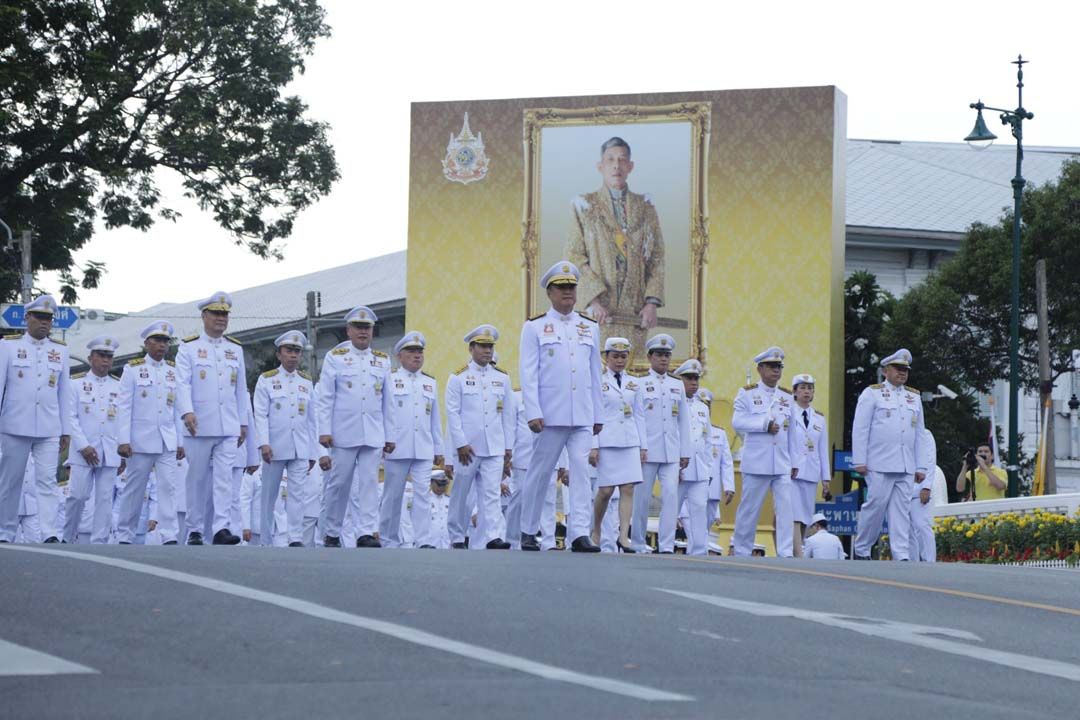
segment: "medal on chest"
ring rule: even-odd
[[[205,369],[200,369],[199,374],[200,380],[205,380],[206,378],[206,373]]]
[[[57,375],[51,372],[48,379],[48,383],[49,387],[55,387],[57,382]]]
[[[197,357],[200,359],[208,359],[208,351],[204,348],[199,348],[197,351]]]

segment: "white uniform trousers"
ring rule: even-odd
[[[184,539],[192,532],[205,533],[209,530],[213,534],[229,527],[233,503],[233,493],[234,480],[233,465],[237,448],[237,436],[196,437],[184,437],[183,443],[189,465],[185,483],[186,509]]]
[[[742,492],[737,510],[733,537],[734,551],[736,556],[751,556],[762,505],[767,492],[771,489],[775,514],[776,542],[776,551],[778,557],[793,557],[793,521],[791,507],[791,483],[790,474],[768,475],[749,474],[743,473]]]
[[[93,492],[94,498],[94,509],[90,542],[94,544],[107,544],[110,536],[112,492],[116,479],[117,467],[71,465],[70,470],[69,493],[64,502],[64,525],[62,539],[68,543],[74,543],[78,535],[78,528],[81,521],[86,502]]]
[[[600,544],[602,553],[616,553],[619,528],[618,504],[621,489],[617,486],[608,502],[608,506],[601,522],[601,540]],[[641,482],[635,486],[640,487]]]
[[[177,465],[175,450],[161,453],[134,453],[127,461],[127,481],[117,499],[117,541],[134,542],[139,522],[150,472],[154,471],[157,503],[158,507],[156,530],[160,536],[162,542],[177,541],[179,536],[178,514],[175,507],[175,492]]]
[[[687,482],[680,481],[678,485],[678,506],[686,505],[688,523],[683,526],[687,537],[687,555],[706,555],[708,540],[708,526],[706,505],[708,500],[708,482],[703,481]]]
[[[416,547],[433,544],[430,535],[431,519],[430,496],[430,483],[432,459],[384,459],[383,493],[379,513],[379,536],[382,547],[400,547],[404,546],[402,531],[402,509],[407,476],[411,476],[413,486],[412,505],[408,516],[411,522],[413,543]]]
[[[936,562],[936,541],[933,529],[933,517],[932,513],[934,506],[933,501],[923,504],[917,496],[910,500],[910,513],[911,523],[909,556],[912,561]]]
[[[507,535],[504,539],[510,542],[512,549],[520,549],[520,542],[523,490],[527,469],[518,467],[512,467],[511,475],[508,479],[508,485],[510,489],[510,495],[505,510],[506,531]]]
[[[467,465],[454,464],[454,483],[448,510],[448,532],[451,543],[464,542],[467,530],[471,521],[471,509],[469,502],[470,488],[476,483],[476,500],[478,519],[477,527],[470,534],[470,547],[484,550],[487,543],[497,537],[489,534],[498,530],[498,517],[501,513],[500,499],[500,485],[504,459],[503,455],[476,457]]]
[[[673,552],[678,508],[679,462],[663,463],[646,462],[642,464],[643,483],[635,488],[631,526],[631,545],[637,552],[651,552],[646,540],[648,524],[649,510],[654,482],[659,478],[661,489],[661,504],[658,533],[658,549],[662,552]]]
[[[286,499],[287,527],[288,542],[303,542],[303,514],[307,489],[307,482],[309,461],[305,458],[263,462],[261,477],[261,491],[259,504],[261,529],[274,528],[274,513],[279,496],[283,472],[288,471],[288,495]],[[274,532],[261,532],[261,544],[265,546],[274,545]]]
[[[526,475],[522,507],[521,531],[535,536],[539,531],[546,493],[551,481],[551,477],[563,448],[567,449],[570,483],[569,489],[570,505],[568,514],[567,540],[568,544],[581,537],[590,535],[592,491],[588,462],[588,454],[591,449],[592,427],[546,426],[536,439],[532,459]]]
[[[324,491],[325,525],[322,535],[340,538],[347,505],[352,507],[357,535],[374,535],[377,530],[379,501],[378,496],[378,465],[383,448],[366,446],[342,447],[335,446],[330,449],[332,467],[328,475]]]
[[[881,533],[883,522],[887,515],[889,527],[889,545],[893,560],[909,560],[910,501],[913,490],[914,478],[912,474],[867,471],[867,498],[859,513],[853,551],[856,556],[869,556]]]
[[[35,481],[38,505],[38,521],[42,538],[55,537],[60,540],[60,530],[55,526],[60,500],[59,489],[56,482],[56,475],[59,447],[59,438],[38,438],[0,433],[0,540],[14,542],[19,520],[19,503],[28,459],[33,453]]]

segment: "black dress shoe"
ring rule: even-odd
[[[333,548],[340,548],[341,546],[340,537],[330,536],[326,535],[328,536],[324,536],[324,541],[323,543],[324,547]]]
[[[129,545],[133,544],[131,542],[123,541],[119,541],[118,544],[121,545]]]
[[[197,532],[193,532],[189,534],[186,543],[188,545],[204,545],[203,537],[201,533]]]
[[[674,554],[674,552],[672,551],[661,551],[657,554],[667,555],[665,554]]]
[[[288,547],[304,547],[303,543],[299,541],[293,541],[288,544]]]
[[[382,548],[380,541],[372,535],[363,535],[357,538],[356,543],[356,548]]]
[[[234,535],[227,528],[223,528],[215,533],[212,539],[212,544],[217,545],[235,545],[241,543],[241,537]]]
[[[636,554],[636,550],[633,549],[631,545],[623,545],[619,539],[616,542],[617,548],[618,553]]]
[[[508,550],[511,546],[509,542],[505,541],[500,538],[497,538],[490,541],[486,544],[486,548],[490,550]]]
[[[175,540],[172,540],[161,543],[164,545],[176,545],[179,543]]]
[[[600,553],[600,547],[593,543],[588,536],[583,535],[577,538],[572,542],[571,547],[572,552],[593,553]]]
[[[44,544],[55,544],[59,543],[59,539],[55,536],[50,536],[44,540]]]
[[[521,541],[520,543],[522,551],[540,551],[540,546],[535,536],[524,532],[521,535]]]
[[[465,542],[454,542],[450,544],[452,549],[459,549],[463,550],[468,548]]]
[[[428,544],[424,544],[420,546],[419,545],[419,549],[436,549],[434,545]]]
[[[866,556],[854,555],[852,559],[857,560],[869,561],[871,560],[871,556]]]

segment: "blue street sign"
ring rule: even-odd
[[[3,305],[0,311],[0,319],[7,328],[22,329],[26,328],[24,305],[20,304]],[[79,308],[71,306],[58,306],[54,315],[53,328],[60,330],[70,330],[79,321]]]
[[[828,531],[836,535],[854,535],[856,531],[858,512],[858,492],[854,491],[834,497],[831,503],[815,503],[815,512],[823,513],[828,519]]]
[[[849,450],[842,450],[834,449],[834,468],[836,472],[849,472],[855,468],[852,464],[852,452]]]

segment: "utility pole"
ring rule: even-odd
[[[33,275],[32,271],[31,258],[32,235],[29,230],[24,230],[21,234],[21,301],[24,305],[30,303],[32,299]]]
[[[307,352],[307,363],[313,378],[317,378],[316,356],[317,358],[317,326],[315,319],[318,313],[318,306],[319,294],[315,291],[309,291],[306,295],[306,329],[305,333],[308,339],[309,345]]]
[[[1044,479],[1043,490],[1044,494],[1056,494],[1056,475],[1054,441],[1054,413],[1052,405],[1052,397],[1053,383],[1051,378],[1048,324],[1048,311],[1046,277],[1046,259],[1039,259],[1036,263],[1036,283],[1038,330],[1038,351],[1040,390],[1040,413],[1047,418],[1042,430],[1045,438]],[[1048,407],[1050,411],[1043,413],[1042,409]]]

